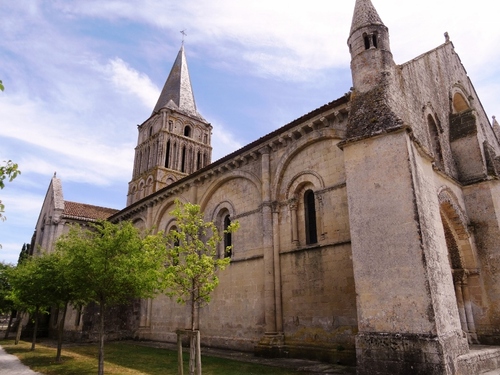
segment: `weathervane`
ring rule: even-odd
[[[184,40],[185,36],[187,36],[186,32],[184,31],[186,30],[181,30],[180,32],[182,35],[182,44],[184,44]]]

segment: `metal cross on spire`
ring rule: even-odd
[[[186,36],[187,36],[186,32],[184,31],[186,30],[181,30],[180,32],[182,35],[182,44],[184,44],[185,35]]]

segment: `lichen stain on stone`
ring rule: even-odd
[[[386,85],[378,85],[373,89],[364,93],[353,93],[351,97],[351,110],[349,115],[349,119],[347,127],[347,138],[354,138],[365,137],[393,129],[403,125],[403,120],[395,114],[388,104],[388,95]]]

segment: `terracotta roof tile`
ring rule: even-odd
[[[83,220],[91,221],[100,220],[104,220],[111,216],[119,211],[119,210],[103,207],[80,203],[68,201],[64,201],[64,207],[63,216],[65,217]]]

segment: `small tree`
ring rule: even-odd
[[[176,200],[176,207],[170,214],[176,218],[177,230],[169,232],[167,236],[168,241],[167,252],[166,283],[166,295],[176,298],[177,303],[184,304],[188,302],[191,308],[190,321],[190,328],[193,332],[199,328],[197,319],[199,307],[210,302],[211,294],[219,283],[218,270],[222,270],[230,263],[230,257],[217,257],[217,248],[222,238],[213,222],[205,222],[199,205],[188,203],[182,204]],[[194,363],[196,354],[195,349],[194,335],[191,335],[190,374],[194,375],[195,367]],[[239,226],[238,222],[233,222],[224,233],[231,233],[237,230]],[[225,249],[225,253],[230,253],[232,245]],[[201,366],[197,371],[201,375]]]
[[[30,314],[34,321],[34,326],[31,350],[34,350],[36,345],[36,338],[40,313],[47,312],[53,301],[54,288],[59,287],[55,282],[55,257],[44,253],[41,257],[30,257],[18,265],[9,272],[9,280],[11,287],[10,298],[13,302],[17,310]],[[22,323],[20,320],[16,337],[16,343],[18,342]]]
[[[99,306],[99,354],[98,375],[104,375],[105,312],[107,307],[127,303],[136,298],[144,298],[153,297],[160,288],[160,280],[165,260],[164,234],[142,236],[139,230],[129,222],[122,222],[117,225],[104,221],[92,225],[87,229],[75,226],[70,229],[69,233],[60,237],[56,244],[57,249],[63,253],[66,260],[66,271],[69,282],[75,292],[75,297],[86,304],[95,301]]]

